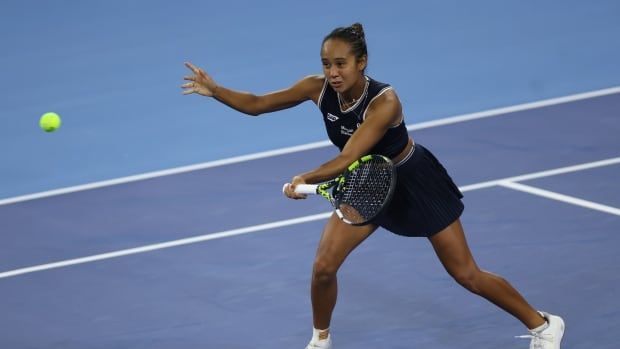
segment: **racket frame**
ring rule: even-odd
[[[341,220],[348,224],[356,226],[362,226],[370,223],[374,219],[382,213],[389,204],[394,193],[397,178],[396,169],[391,160],[385,156],[378,154],[369,154],[350,164],[344,173],[334,180],[338,180],[339,185],[334,187],[332,191],[334,196],[331,195],[332,200],[330,200],[335,209],[335,211]],[[370,217],[364,221],[356,223],[352,222],[345,218],[339,207],[341,201],[337,198],[333,198],[338,196],[337,192],[341,190],[349,175],[363,163],[377,157],[382,159],[391,165],[391,172],[390,187],[382,206],[374,216]]]
[[[392,163],[390,159],[382,155],[374,154],[369,154],[350,164],[347,168],[344,173],[329,181],[317,184],[300,184],[296,186],[295,191],[296,193],[303,194],[320,195],[329,201],[333,206],[338,217],[346,223],[352,225],[357,226],[366,225],[380,214],[389,203],[394,192],[396,181],[396,171],[393,166],[391,171],[392,177],[390,183],[390,187],[383,206],[374,216],[369,218],[363,222],[355,223],[345,218],[339,207],[341,201],[337,198],[338,194],[343,188],[349,175],[363,163],[380,156],[385,162]]]

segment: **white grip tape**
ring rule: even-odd
[[[312,184],[298,184],[295,189],[295,193],[300,194],[317,194],[316,189],[317,191],[318,185]],[[289,184],[290,186],[290,183],[286,183],[283,187],[283,193]]]

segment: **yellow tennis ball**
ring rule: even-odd
[[[61,120],[59,115],[53,112],[49,112],[44,114],[43,114],[40,119],[39,124],[41,128],[42,129],[47,132],[52,132],[59,128],[61,124]]]

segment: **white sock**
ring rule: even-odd
[[[327,340],[329,337],[329,328],[320,330],[315,328],[313,328],[313,332],[312,341],[314,341]],[[325,332],[327,332],[327,336],[325,336]]]
[[[549,324],[545,318],[545,322],[541,325],[533,329],[530,329],[529,331],[537,333],[539,333],[543,331],[548,328]]]

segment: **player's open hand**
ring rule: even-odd
[[[203,69],[196,67],[189,62],[185,62],[185,65],[192,71],[193,75],[183,77],[184,79],[190,81],[182,85],[183,90],[183,94],[190,94],[195,93],[206,96],[212,97],[216,94],[218,86],[215,82]]]

